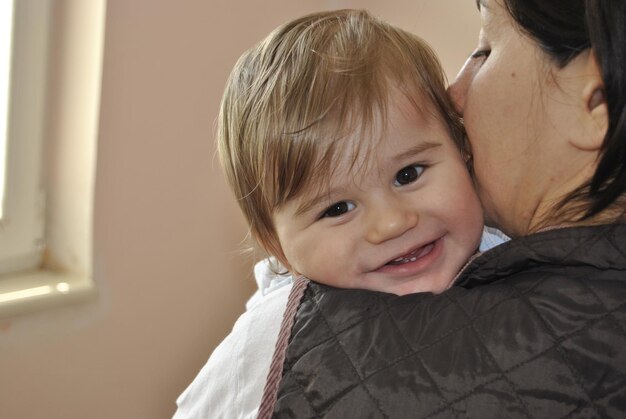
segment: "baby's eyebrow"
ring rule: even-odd
[[[393,160],[401,160],[410,158],[418,155],[428,150],[441,146],[441,143],[430,142],[421,142],[413,147],[399,153],[393,157]]]

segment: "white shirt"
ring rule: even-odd
[[[484,252],[511,239],[498,229],[492,227],[484,226],[483,232],[479,249],[480,252]]]
[[[177,400],[178,409],[173,419],[204,419],[209,418],[248,419],[256,417],[288,298],[293,280],[292,276],[277,276],[270,268],[268,260],[263,260],[255,265],[255,278],[259,288],[246,304],[246,311],[240,316],[229,335],[220,343],[198,375]],[[495,229],[485,228],[479,251],[485,251],[509,239],[504,234]]]
[[[228,418],[246,419],[256,417],[287,301],[293,280],[291,276],[277,276],[271,271],[268,260],[263,260],[255,265],[255,278],[259,288],[246,305],[246,311],[239,317],[230,333],[217,347],[197,376],[177,400],[178,409],[173,419]]]

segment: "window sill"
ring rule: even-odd
[[[25,272],[0,277],[0,319],[5,319],[54,307],[87,301],[93,299],[97,293],[94,281],[88,277],[70,273],[61,273],[48,270],[39,270],[35,271]]]

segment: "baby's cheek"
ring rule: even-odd
[[[344,263],[342,263],[343,258],[337,252],[333,252],[331,247],[322,249],[320,247],[309,254],[309,263],[307,263],[307,270],[309,273],[308,277],[326,285],[337,287],[344,287],[346,279]]]

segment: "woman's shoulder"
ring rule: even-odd
[[[369,291],[337,289],[314,283],[309,284],[291,329],[292,339],[286,351],[286,368],[278,392],[277,412],[300,409],[303,416],[321,405],[337,410],[344,407],[355,416],[379,408],[389,417],[400,416],[410,410],[420,417],[464,411],[471,417],[505,417],[515,411],[531,418],[547,411],[562,417],[574,413],[584,416],[614,416],[613,406],[624,402],[626,348],[624,306],[626,299],[626,257],[619,243],[625,243],[626,230],[622,225],[547,231],[499,245],[472,262],[472,274],[483,280],[468,286],[456,286],[439,295],[424,293],[399,296]],[[410,385],[401,392],[390,392],[403,377],[411,377]],[[578,411],[561,400],[591,400]],[[333,403],[316,400],[315,407],[309,402],[321,394]],[[364,387],[369,392],[349,391],[344,389]],[[317,359],[332,367],[318,368]],[[463,374],[450,374],[450,365]],[[487,403],[497,393],[497,403]],[[605,383],[620,383],[614,389]],[[523,390],[536,389],[533,395]]]

